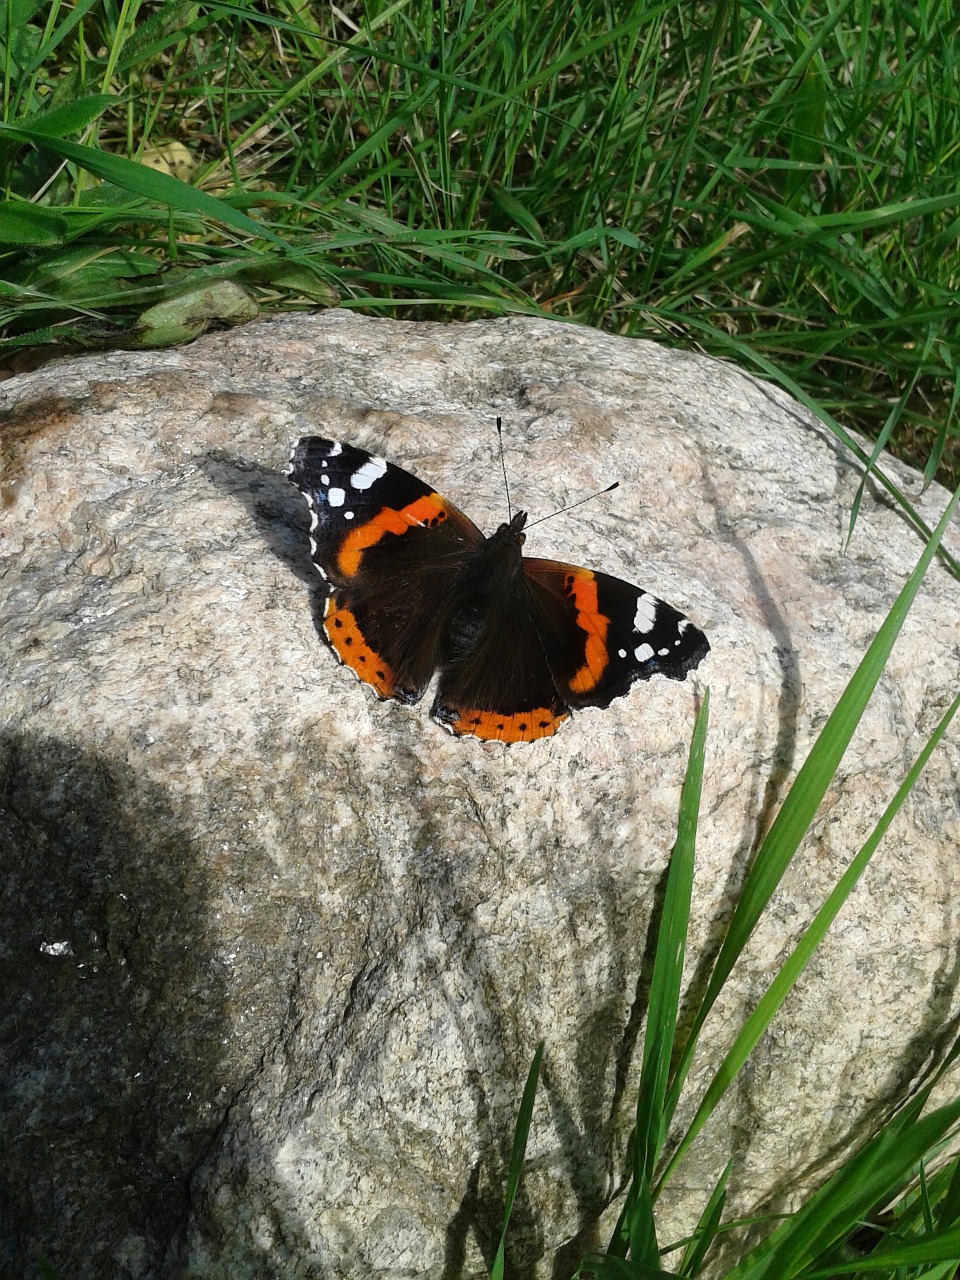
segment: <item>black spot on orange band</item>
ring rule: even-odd
[[[509,743],[535,740],[553,735],[569,716],[569,711],[558,712],[548,708],[537,708],[513,714],[504,714],[486,711],[462,711],[455,719],[442,721],[456,736],[473,736],[486,740],[496,740]]]
[[[364,682],[369,684],[381,698],[394,697],[396,686],[394,675],[390,668],[383,660],[367,643],[351,610],[345,606],[333,607],[332,602],[323,624],[325,633],[332,648],[342,663],[347,666]]]

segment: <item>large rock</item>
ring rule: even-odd
[[[869,488],[850,552],[842,549],[858,474],[830,437],[784,395],[717,361],[546,322],[513,318],[452,327],[371,320],[333,311],[209,336],[182,350],[72,359],[3,384],[0,598],[4,675],[0,697],[0,938],[3,1077],[0,1270],[26,1277],[42,1258],[63,1278],[480,1276],[495,1245],[504,1169],[524,1075],[540,1038],[547,1052],[513,1243],[517,1275],[566,1274],[572,1236],[587,1244],[620,1174],[649,968],[647,932],[672,843],[691,725],[704,683],[713,697],[689,968],[697,984],[760,835],[922,547],[897,510]],[[492,420],[502,413],[514,501],[538,516],[619,478],[617,492],[531,530],[528,550],[610,570],[664,596],[705,628],[714,650],[693,679],[645,684],[604,712],[578,714],[552,739],[511,748],[450,738],[419,708],[377,703],[321,646],[304,502],[281,473],[294,438],[317,430],[374,448],[425,476],[490,532],[506,511]],[[856,1139],[938,1048],[942,1026],[956,1013],[957,735],[941,748],[813,965],[662,1202],[664,1239],[687,1228],[732,1153],[732,1211],[777,1203],[817,1161]],[[935,564],[802,856],[785,879],[711,1022],[689,1083],[686,1113],[775,967],[869,830],[956,686],[960,585]],[[946,499],[935,489],[919,502],[932,522]]]

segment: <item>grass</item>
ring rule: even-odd
[[[955,487],[960,474],[957,290],[960,283],[960,12],[948,0],[752,3],[612,5],[591,0],[576,6],[391,0],[328,9],[282,0],[268,10],[252,4],[7,0],[3,32],[0,154],[0,349],[170,343],[269,308],[333,303],[392,314],[460,318],[484,312],[527,311],[725,356],[789,387],[831,421],[864,430]]]
[[[802,766],[750,868],[692,1024],[682,1044],[675,1043],[692,884],[709,703],[706,696],[694,730],[651,977],[636,1113],[621,1213],[605,1254],[585,1258],[576,1274],[579,1280],[651,1280],[663,1276],[718,1275],[710,1248],[731,1231],[761,1223],[722,1222],[729,1164],[704,1206],[697,1229],[688,1240],[659,1245],[655,1203],[774,1018],[873,857],[889,827],[960,708],[959,692],[917,755],[870,834],[759,999],[709,1083],[689,1124],[666,1151],[671,1126],[706,1019],[812,822],[872,694],[942,536],[960,501],[959,490]],[[960,1156],[937,1159],[960,1134],[960,1092],[947,1104],[925,1112],[930,1096],[949,1076],[960,1056],[959,1038],[937,1069],[799,1209],[771,1223],[759,1244],[747,1240],[735,1264],[722,1273],[729,1280],[809,1280],[846,1275],[905,1280],[907,1276],[949,1279],[960,1266]],[[537,1051],[521,1104],[510,1169],[503,1235],[490,1278],[502,1280],[510,1214],[518,1187],[543,1049]],[[664,1271],[665,1260],[679,1254],[676,1272]]]

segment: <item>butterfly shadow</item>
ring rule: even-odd
[[[309,537],[310,516],[302,497],[285,474],[224,451],[214,450],[203,454],[199,468],[213,486],[239,503],[257,529],[265,547],[308,589],[311,620],[318,636],[326,647],[327,643],[323,623],[328,592],[311,558]]]
[[[302,582],[319,596],[323,585],[310,557],[309,542],[309,514],[302,497],[283,473],[221,450],[210,450],[197,459],[199,469],[211,485],[221,493],[232,498],[243,508],[258,531],[267,549]]]

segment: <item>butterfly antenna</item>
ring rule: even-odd
[[[619,487],[620,482],[616,481],[606,487],[582,498],[558,510],[530,522],[526,527],[528,529],[538,524],[570,511],[607,493]]]
[[[508,513],[508,523],[512,518],[512,510],[505,464],[505,460],[502,436],[502,421],[499,414],[496,419],[496,428],[498,435],[499,449],[500,459],[507,501]]]

